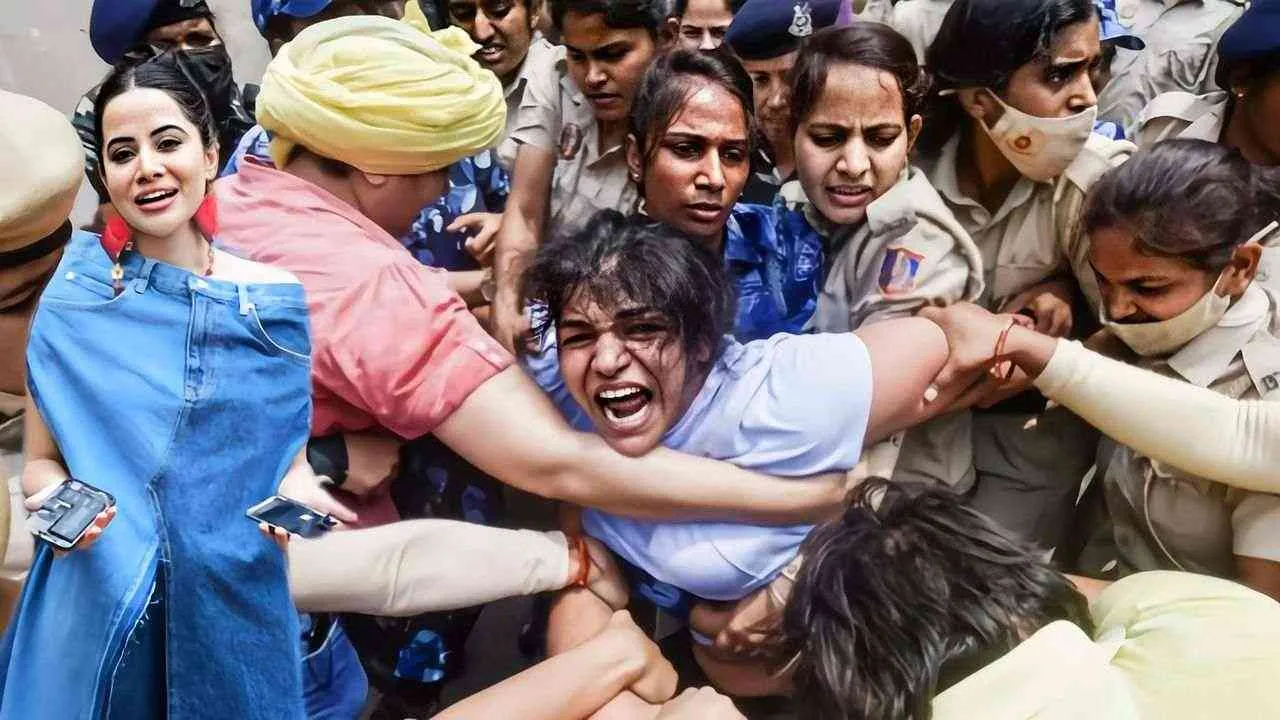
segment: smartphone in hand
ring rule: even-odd
[[[73,478],[68,478],[45,499],[40,508],[31,514],[27,521],[28,531],[61,550],[70,550],[78,543],[93,523],[98,514],[115,505],[115,499],[111,494]]]
[[[336,525],[337,521],[330,515],[319,512],[289,498],[276,495],[248,509],[246,515],[253,520],[272,526],[281,528],[292,534],[305,538],[319,537]]]

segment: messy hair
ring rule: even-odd
[[[1092,631],[1087,602],[1068,579],[1029,549],[1007,538],[997,525],[946,489],[912,487],[873,479],[857,487],[843,516],[813,530],[800,549],[805,559],[783,616],[783,634],[797,656],[793,683],[801,717],[828,720],[855,718],[863,720],[928,720],[934,695],[1007,652],[1040,628],[1056,620],[1072,621],[1087,631]]]
[[[709,349],[712,360],[722,338],[731,327],[734,308],[734,290],[719,258],[698,241],[672,227],[641,216],[626,217],[614,210],[601,210],[581,230],[554,238],[540,247],[523,277],[523,297],[545,305],[546,311],[534,324],[534,337],[540,340],[552,331],[570,303],[586,297],[607,311],[633,306],[652,308],[666,319],[686,348],[686,357],[693,357],[695,348]]]

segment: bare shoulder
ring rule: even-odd
[[[224,251],[215,249],[214,278],[231,282],[251,284],[300,284],[299,280],[291,273],[281,268],[245,259]]]

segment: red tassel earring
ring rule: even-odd
[[[113,213],[107,219],[105,228],[100,240],[103,247],[113,264],[111,272],[112,284],[116,295],[122,293],[124,288],[123,283],[124,272],[121,262],[122,255],[127,250],[132,249],[132,230],[122,217]]]
[[[194,220],[197,226],[211,243],[218,232],[218,221],[217,217],[218,211],[216,197],[213,193],[208,193],[194,215]]]

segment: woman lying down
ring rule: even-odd
[[[1132,697],[1125,678],[1112,677],[1123,656],[1097,652],[1090,632],[1139,620],[1129,611],[1091,618],[1089,603],[1071,581],[999,534],[994,525],[943,490],[917,496],[880,483],[857,490],[846,514],[821,526],[767,527],[728,523],[639,521],[584,509],[581,526],[625,561],[634,589],[671,613],[687,613],[696,661],[712,684],[735,696],[792,695],[804,717],[925,718],[940,717],[1020,717],[1027,707],[992,707],[972,716],[974,691],[992,672],[1011,673],[1031,683],[1040,653],[1075,652],[1097,663],[1092,678],[1108,688],[1098,699],[1121,712],[1107,717],[1140,718],[1157,696]],[[641,454],[660,444],[784,477],[852,469],[863,447],[946,408],[946,396],[924,403],[925,390],[949,352],[936,326],[919,318],[885,322],[852,334],[778,336],[745,344],[724,337],[733,310],[732,293],[718,257],[666,226],[605,211],[578,234],[545,244],[526,273],[525,295],[546,305],[540,329],[544,350],[526,361],[532,374],[579,429],[593,429],[620,453]],[[551,656],[573,651],[608,627],[615,607],[587,588],[561,593],[552,610],[548,647]],[[1188,597],[1223,594],[1221,586],[1203,587],[1149,572],[1126,579],[1102,592],[1146,601],[1139,584],[1177,585],[1167,606],[1186,609]],[[656,718],[662,709],[623,691],[594,718]],[[1266,617],[1280,618],[1280,608],[1258,594],[1230,589]],[[1224,632],[1204,623],[1172,639],[1189,643]],[[1204,705],[1165,695],[1161,711]],[[1230,665],[1238,648],[1225,648],[1212,662]],[[1213,619],[1234,622],[1258,615],[1237,611]],[[1047,705],[1062,698],[1044,682]],[[950,694],[934,695],[963,679]],[[1194,652],[1178,662],[1196,664]]]

